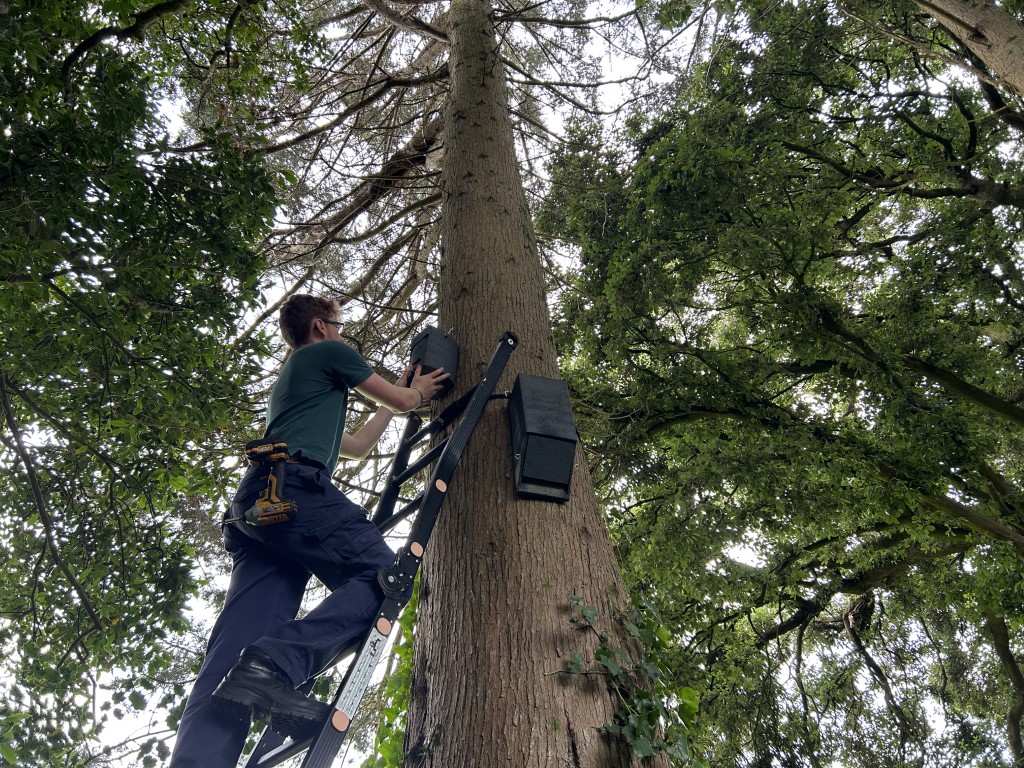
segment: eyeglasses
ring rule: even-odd
[[[337,327],[339,334],[345,325],[345,323],[338,321],[322,319],[323,322],[329,324],[333,325]]]

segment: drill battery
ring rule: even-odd
[[[282,440],[272,437],[249,442],[245,446],[245,454],[251,466],[264,466],[269,464],[268,484],[263,493],[243,515],[244,521],[254,526],[264,526],[288,521],[298,512],[296,501],[281,498],[285,484],[285,466],[289,458],[287,444]]]

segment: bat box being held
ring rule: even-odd
[[[435,395],[434,399],[448,393],[455,386],[459,355],[458,344],[450,334],[445,333],[433,326],[429,326],[414,338],[412,343],[410,363],[414,367],[420,365],[422,373],[429,373],[440,368],[450,375],[443,383],[442,389]]]
[[[574,464],[577,436],[567,385],[564,381],[522,373],[517,378],[509,401],[509,414],[513,459],[513,470],[518,496],[562,502],[569,499]]]

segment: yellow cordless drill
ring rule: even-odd
[[[285,465],[290,455],[285,442],[276,438],[271,437],[246,443],[245,454],[251,465],[256,466],[270,464],[271,470],[268,476],[268,484],[263,493],[244,514],[244,521],[254,526],[263,526],[288,521],[298,511],[296,501],[281,499],[280,494],[284,491],[285,479]]]

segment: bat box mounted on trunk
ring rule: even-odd
[[[577,436],[567,385],[564,381],[522,373],[517,378],[509,401],[509,414],[513,459],[514,477],[518,494],[522,497],[558,501],[568,501],[574,464]]]

